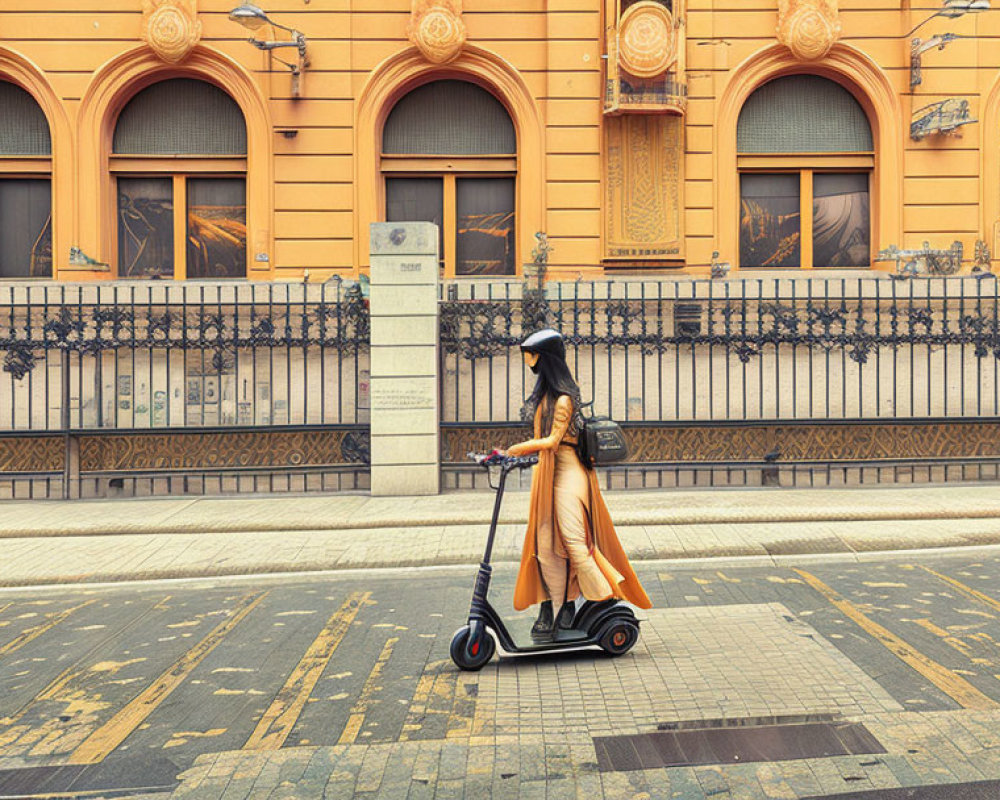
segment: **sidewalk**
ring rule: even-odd
[[[355,495],[129,499],[94,501],[13,501],[0,504],[0,585],[8,586],[386,567],[474,564],[480,560],[494,500],[491,492],[457,492],[433,497],[383,498]],[[835,553],[858,559],[871,552],[1000,543],[1000,485],[964,485],[850,489],[642,490],[608,492],[605,497],[626,550],[634,560],[756,556],[763,562],[776,562],[783,557]],[[527,513],[527,492],[506,494],[493,560],[518,561]]]

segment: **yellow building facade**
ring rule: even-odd
[[[68,281],[142,277],[320,281],[367,271],[369,223],[389,219],[428,219],[441,225],[444,275],[518,275],[544,230],[548,238],[550,275],[566,278],[625,274],[706,276],[713,261],[731,263],[731,275],[758,276],[771,270],[895,269],[877,255],[888,247],[945,249],[961,241],[969,271],[973,252],[1000,251],[1000,10],[980,1],[739,0],[273,0],[252,44],[227,3],[216,0],[11,0],[0,7],[0,252],[0,277]]]

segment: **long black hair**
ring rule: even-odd
[[[522,351],[532,352],[540,357],[532,369],[538,376],[534,389],[528,397],[522,410],[522,420],[529,422],[533,419],[538,407],[547,396],[550,411],[560,395],[569,395],[573,403],[573,420],[578,431],[583,428],[583,418],[581,412],[582,401],[580,389],[573,377],[565,358],[565,346],[561,334],[551,329],[544,329],[528,337],[521,345]],[[543,435],[547,435],[548,431],[543,431]]]

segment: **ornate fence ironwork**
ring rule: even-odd
[[[325,284],[159,284],[155,283],[64,285],[10,284],[0,287],[0,446],[27,435],[54,434],[67,438],[66,454],[57,475],[36,476],[29,448],[0,447],[0,497],[20,490],[58,495],[100,495],[119,485],[135,491],[208,491],[276,489],[275,476],[287,478],[285,489],[358,488],[367,481],[369,315],[361,285],[336,279]]]
[[[644,354],[664,353],[681,346],[723,347],[746,364],[770,347],[791,346],[809,347],[824,351],[844,351],[851,360],[864,364],[875,349],[926,346],[971,345],[976,357],[1000,356],[1000,329],[996,314],[995,281],[987,284],[988,293],[978,292],[982,278],[973,283],[977,290],[972,295],[914,294],[910,283],[897,293],[891,285],[876,297],[817,296],[813,297],[721,296],[634,296],[616,297],[612,292],[602,296],[595,283],[583,294],[575,283],[566,295],[562,286],[554,296],[519,287],[506,296],[444,301],[441,306],[441,343],[447,353],[471,359],[499,356],[518,344],[531,330],[549,325],[560,330],[571,347],[637,347]],[[970,300],[976,307],[949,310],[945,302],[959,303]],[[635,283],[637,293],[650,285]]]
[[[639,281],[549,283],[541,294],[533,284],[511,283],[460,287],[443,294],[441,317],[443,426],[447,435],[474,437],[474,430],[510,437],[534,378],[521,364],[517,344],[534,328],[548,324],[566,336],[569,360],[586,400],[651,441],[667,428],[837,422],[844,437],[844,423],[903,419],[946,424],[957,416],[965,420],[1000,414],[1000,330],[997,280],[986,272],[979,277],[893,279],[882,277],[707,281]],[[800,458],[822,464],[834,447],[814,437],[813,448],[800,451]],[[665,460],[670,447],[641,446],[647,458]],[[914,448],[913,459],[929,463],[937,445]],[[754,444],[744,457],[763,464],[764,444]],[[969,456],[991,454],[969,441]],[[685,445],[691,460],[713,460]],[[893,456],[907,460],[907,448],[899,446]],[[852,429],[851,436],[868,436],[863,426]],[[837,450],[860,454],[865,448]]]

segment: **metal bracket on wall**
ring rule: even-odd
[[[949,98],[942,101],[925,106],[913,112],[913,117],[910,128],[911,139],[918,142],[930,134],[953,134],[962,126],[979,121],[970,117],[969,101],[956,98]]]
[[[917,37],[912,40],[911,45],[910,84],[911,89],[922,83],[922,54],[935,48],[942,50],[952,41],[961,38],[967,38],[951,33],[942,33],[924,41]]]
[[[893,245],[879,252],[876,261],[895,261],[898,277],[912,277],[920,274],[937,275],[947,275],[956,273],[961,267],[963,255],[963,244],[956,240],[948,250],[932,249],[926,241],[921,249],[902,250]],[[923,269],[919,268],[922,262]]]

